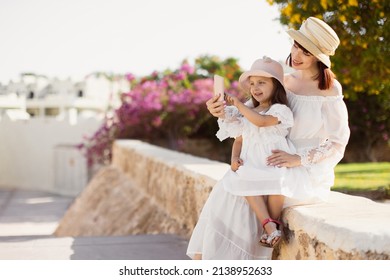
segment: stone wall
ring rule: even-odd
[[[140,233],[176,233],[188,238],[197,221],[198,215],[212,188],[229,168],[227,164],[169,150],[134,140],[115,141],[112,166],[105,168],[95,176],[86,189],[76,200],[64,217],[56,233],[58,236],[103,235],[116,235]],[[374,202],[368,199],[332,192],[329,203],[297,206],[285,209],[283,218],[285,238],[274,252],[274,259],[390,259],[390,206]]]
[[[102,168],[93,178],[85,189],[75,200],[69,208],[60,222],[54,234],[59,237],[71,236],[75,237],[80,236],[120,236],[138,234],[146,234],[173,233],[184,235],[181,225],[167,214],[165,210],[158,205],[141,190],[133,185],[120,170],[112,166]]]
[[[84,190],[75,200],[63,217],[55,233],[56,236],[94,236],[169,233],[174,233],[188,238],[197,221],[198,211],[202,207],[215,183],[215,177],[221,177],[230,166],[222,163],[177,152],[155,146],[139,141],[127,141],[116,141],[113,150],[113,165],[101,169],[92,179]]]
[[[285,238],[276,254],[278,259],[326,259],[337,260],[342,259],[355,260],[362,259],[366,260],[379,259],[390,259],[390,205],[380,204],[366,198],[348,195],[336,192],[332,192],[329,202],[312,205],[304,205],[292,207],[285,209],[283,217],[283,221],[285,225]]]

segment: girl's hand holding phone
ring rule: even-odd
[[[226,93],[225,94],[225,100],[227,104],[227,105],[231,105],[236,106],[238,105],[240,101],[239,98],[233,95]]]

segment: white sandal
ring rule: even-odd
[[[270,245],[268,246],[274,248],[280,241],[282,238],[282,234],[281,230],[275,230],[269,235],[266,241],[266,244]],[[277,238],[278,238],[275,242],[273,241]]]
[[[274,231],[269,235],[265,233],[261,236],[261,238],[259,242],[261,246],[270,247],[268,248],[273,248],[279,243],[282,238],[282,232],[279,228],[282,224],[278,221],[270,218],[266,218],[262,223],[262,225],[265,232],[265,225],[270,222],[272,222],[276,224],[277,230]],[[275,241],[273,241],[277,238],[279,238]]]

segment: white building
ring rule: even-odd
[[[108,111],[120,106],[120,94],[129,90],[129,83],[123,78],[109,79],[107,75],[97,74],[88,75],[84,81],[78,82],[74,82],[69,79],[61,80],[56,78],[50,79],[42,75],[26,74],[22,74],[18,82],[11,81],[8,85],[0,85],[0,119],[8,109],[18,109],[26,111],[32,117],[59,116],[73,115],[81,113],[102,115]]]
[[[45,77],[31,74],[21,75],[21,80],[0,86],[0,187],[42,190],[72,196],[76,195],[86,186],[90,173],[86,160],[77,147],[85,137],[91,136],[101,125],[104,117],[109,111],[120,106],[120,91],[129,91],[123,80],[110,80],[100,75],[90,75],[82,82],[73,82],[69,80],[49,79]]]

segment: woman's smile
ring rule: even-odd
[[[295,59],[292,60],[294,66],[298,66],[303,64],[303,62],[298,61]]]

